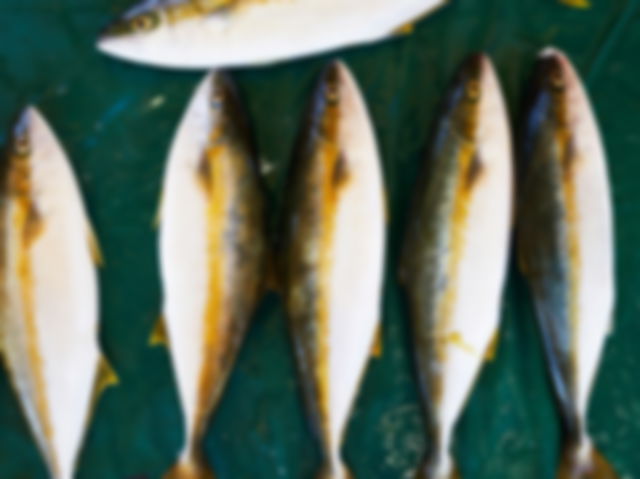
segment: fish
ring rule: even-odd
[[[165,474],[165,479],[205,479],[214,477],[200,446],[209,421],[218,404],[255,310],[265,290],[268,249],[265,194],[257,163],[257,155],[248,119],[237,88],[229,75],[223,72],[210,72],[198,85],[177,129],[170,151],[163,184],[160,212],[159,248],[163,294],[163,313],[160,325],[165,330],[185,424],[185,442],[176,465]]]
[[[304,398],[312,430],[319,443],[323,463],[317,479],[344,479],[352,477],[341,457],[341,448],[346,426],[379,326],[385,252],[385,194],[377,143],[365,103],[354,78],[346,65],[340,62],[332,62],[323,72],[314,93],[302,128],[299,133],[288,181],[286,203],[279,255],[279,278]]]
[[[497,337],[500,322],[501,302],[509,254],[514,188],[510,128],[500,84],[491,61],[485,54],[473,54],[465,60],[454,77],[437,121],[432,144],[428,147],[422,172],[418,177],[399,262],[399,280],[404,291],[410,319],[418,381],[423,400],[427,433],[431,441],[424,463],[419,466],[416,477],[420,479],[449,479],[461,477],[450,451],[455,426],[484,363],[489,359]]]
[[[13,387],[34,438],[43,457],[51,477],[55,479],[71,479],[97,396],[106,385],[116,381],[115,376],[99,347],[99,289],[96,268],[102,261],[96,239],[67,155],[46,120],[35,107],[27,107],[20,116],[9,136],[7,152],[0,175],[0,300],[3,307],[0,329],[0,350]]]
[[[447,0],[182,0],[166,2],[153,0],[143,2],[133,7],[104,31],[97,42],[98,49],[105,54],[127,61],[165,68],[184,69],[210,69],[271,64],[294,58],[303,57],[344,47],[375,42],[391,36],[444,4]]]
[[[554,48],[548,48],[541,53],[533,74],[520,143],[522,183],[518,209],[517,253],[521,272],[528,283],[542,337],[549,372],[561,414],[565,440],[558,478],[585,479],[617,478],[612,467],[596,449],[587,429],[588,402],[606,338],[612,327],[615,289],[612,207],[604,146],[587,94],[577,73],[565,54]]]

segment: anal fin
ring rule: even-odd
[[[380,358],[383,353],[383,342],[382,325],[380,321],[377,326],[371,350],[371,356],[375,358]]]
[[[87,239],[91,256],[95,265],[99,267],[104,266],[104,257],[101,250],[97,237],[93,229],[90,225],[87,225]]]
[[[160,316],[157,320],[155,324],[151,334],[149,338],[149,346],[163,346],[168,344],[168,336],[165,325],[164,317]]]

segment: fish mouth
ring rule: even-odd
[[[534,85],[540,89],[544,90],[559,91],[566,89],[569,78],[569,74],[568,61],[565,55],[559,50],[553,47],[548,47],[540,52],[535,68],[534,75]]]
[[[26,106],[23,110],[19,112],[14,123],[12,134],[17,138],[25,136],[28,132],[32,110],[32,106]]]
[[[129,22],[126,18],[122,18],[109,24],[102,29],[98,36],[98,42],[99,44],[112,39],[115,38],[123,37],[131,33],[129,26]]]
[[[459,71],[459,79],[462,80],[474,79],[480,81],[489,67],[490,61],[486,54],[479,51],[468,56],[463,62]]]

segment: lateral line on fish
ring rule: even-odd
[[[581,265],[580,248],[578,225],[579,218],[575,178],[576,158],[572,158],[571,133],[566,127],[561,127],[557,134],[557,140],[562,149],[562,181],[567,227],[567,239],[568,255],[570,263],[569,272],[569,299],[568,297],[570,327],[573,332],[577,331],[580,312],[578,295],[580,286],[579,282]],[[577,365],[577,334],[571,334],[570,358],[572,371],[576,371]]]
[[[215,360],[215,354],[214,347],[226,339],[219,337],[219,325],[221,321],[226,321],[226,312],[223,297],[225,266],[222,251],[225,212],[228,207],[228,194],[226,182],[226,162],[220,157],[225,154],[225,146],[221,142],[222,132],[218,124],[211,134],[210,141],[203,159],[207,166],[206,170],[208,174],[207,209],[207,258],[209,276],[207,289],[209,293],[203,318],[204,323],[203,348],[203,367],[200,374],[198,394],[198,404],[195,421],[196,427],[204,427],[208,423],[202,419],[209,414],[211,392],[216,383],[219,372],[219,365]],[[195,430],[196,437],[202,435],[204,431]],[[193,437],[187,438],[187,444],[191,445]]]
[[[321,221],[321,246],[319,298],[318,305],[318,319],[317,372],[317,380],[319,387],[319,403],[322,431],[326,445],[330,444],[330,433],[328,421],[329,416],[330,376],[329,364],[330,352],[329,347],[330,326],[329,322],[330,284],[330,274],[332,262],[332,252],[339,187],[336,183],[336,167],[340,161],[339,140],[339,108],[337,104],[328,104],[326,114],[321,126],[322,130],[322,136],[320,148],[322,175],[321,193],[323,198]]]
[[[465,185],[469,170],[472,166],[476,152],[475,143],[469,141],[465,141],[458,158],[456,189],[454,200],[449,219],[449,226],[450,250],[447,256],[447,284],[446,289],[438,303],[438,319],[436,329],[437,356],[444,362],[446,355],[448,333],[454,306],[457,296],[457,279],[465,241],[464,233],[468,215],[469,196],[472,191]]]

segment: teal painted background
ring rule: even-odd
[[[417,392],[413,377],[405,310],[395,278],[396,256],[409,193],[439,100],[456,66],[471,51],[483,49],[493,56],[515,119],[523,86],[538,49],[552,43],[567,51],[586,80],[604,133],[615,200],[618,297],[615,328],[608,344],[593,399],[589,420],[594,439],[625,479],[640,478],[640,294],[640,82],[640,0],[594,0],[590,10],[574,10],[551,0],[452,0],[450,5],[419,24],[413,35],[376,45],[267,68],[237,71],[235,75],[248,104],[263,161],[273,166],[267,177],[276,218],[295,134],[316,76],[328,59],[342,57],[354,71],[367,98],[379,139],[390,203],[389,258],[383,308],[384,355],[370,364],[349,428],[343,453],[358,479],[409,479],[426,446]],[[108,263],[101,272],[103,322],[101,341],[122,382],[103,396],[90,427],[78,469],[78,479],[159,478],[175,457],[182,440],[181,421],[167,351],[146,345],[160,305],[155,232],[152,226],[167,149],[185,103],[201,74],[160,71],[121,63],[96,53],[92,42],[103,26],[130,5],[130,0],[0,0],[0,131],[6,132],[14,115],[25,103],[34,103],[45,113],[72,159]],[[559,447],[558,422],[543,362],[538,334],[522,280],[512,267],[504,301],[502,330],[497,358],[485,368],[457,430],[455,452],[465,479],[552,479]],[[313,479],[319,457],[303,417],[281,303],[272,293],[263,301],[204,445],[221,479]],[[42,479],[47,475],[4,373],[0,374],[0,478],[5,479]]]

